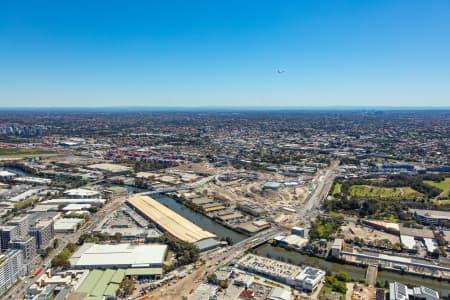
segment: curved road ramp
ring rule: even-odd
[[[178,214],[152,198],[147,196],[139,196],[130,197],[127,201],[128,204],[142,215],[153,222],[164,231],[166,231],[177,238],[188,243],[195,243],[202,240],[216,237],[215,235],[201,228]]]

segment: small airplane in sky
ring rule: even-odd
[[[286,71],[284,70],[278,69],[277,72],[278,74],[282,74]]]

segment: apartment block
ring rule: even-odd
[[[10,250],[4,254],[0,255],[0,295],[2,295],[17,282],[18,278],[26,274],[26,268],[23,262],[23,256],[21,250]]]

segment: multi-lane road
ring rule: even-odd
[[[233,259],[241,256],[247,250],[274,238],[275,236],[287,233],[278,226],[273,226],[272,228],[248,238],[228,247],[214,250],[202,255],[209,262],[215,262],[221,265],[225,264]],[[339,162],[334,161],[326,172],[317,179],[316,186],[299,211],[298,216],[299,220],[305,227],[309,227],[310,221],[318,214],[321,202],[328,194],[335,178]],[[170,292],[165,288],[160,291],[155,291],[151,294],[159,299],[172,299],[176,297],[186,296],[186,287],[189,287],[189,291],[196,288],[200,283],[201,279],[205,279],[205,274],[212,271],[219,266],[208,263],[195,272],[178,281],[176,284],[170,287]],[[202,274],[200,278],[198,274]]]
[[[316,180],[314,189],[300,209],[297,216],[298,222],[308,229],[310,223],[318,214],[321,202],[328,194],[335,178],[338,165],[338,162],[333,162],[328,170]],[[45,260],[39,262],[34,266],[36,269],[40,266],[49,267],[51,260],[62,251],[63,248],[69,243],[73,243],[77,242],[81,235],[92,232],[103,218],[118,208],[126,199],[122,198],[109,202],[86,222],[76,233],[63,235],[58,235],[59,243],[58,248],[53,251]],[[207,255],[212,255],[213,259],[222,263],[227,262],[233,258],[238,257],[243,254],[246,250],[273,238],[278,235],[285,233],[282,229],[277,226],[273,226],[272,228],[246,239],[226,248],[215,251]],[[18,282],[4,297],[4,299],[17,299],[19,295],[24,294],[35,280],[26,279]]]
[[[332,186],[337,173],[339,161],[334,161],[324,174],[317,179],[315,183],[316,185],[314,189],[308,197],[305,202],[299,210],[297,217],[298,217],[298,223],[305,227],[306,230],[308,230],[310,226],[310,222],[316,218],[319,212],[320,204],[325,198],[328,194]]]

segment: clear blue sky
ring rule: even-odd
[[[450,106],[450,1],[429,0],[379,1],[265,1],[235,0],[219,1],[41,1],[1,1],[0,6],[0,106],[286,106],[332,106],[337,105],[356,106]],[[277,69],[285,70],[284,74],[277,74]]]

